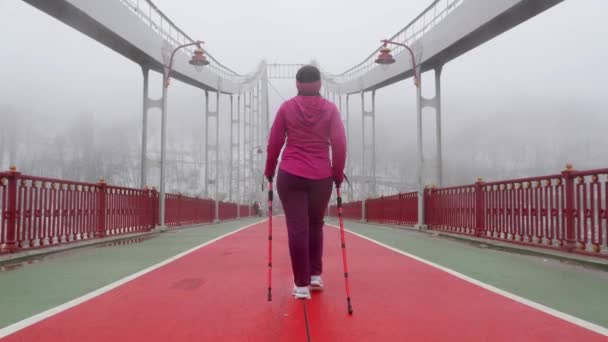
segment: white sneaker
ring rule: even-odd
[[[295,299],[311,299],[310,290],[311,289],[307,286],[303,287],[299,287],[294,285],[293,291],[292,294],[293,294]]]
[[[310,286],[312,291],[322,291],[324,286],[323,282],[320,275],[314,275],[312,276],[311,277],[311,284]]]

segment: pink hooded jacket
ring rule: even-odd
[[[271,130],[267,150],[267,156],[265,174],[267,178],[274,177],[279,155],[286,141],[286,146],[283,152],[280,169],[294,175],[309,179],[322,179],[332,177],[337,184],[341,185],[346,158],[346,140],[344,127],[339,113],[335,105],[320,96],[297,96],[284,102],[278,111]],[[331,161],[329,153],[331,147]]]

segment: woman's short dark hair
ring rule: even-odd
[[[301,83],[310,83],[318,81],[321,79],[321,75],[319,70],[317,67],[310,65],[305,65],[299,69],[296,75],[296,80]]]

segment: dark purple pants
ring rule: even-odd
[[[309,286],[311,275],[321,275],[322,271],[323,237],[324,216],[332,191],[332,178],[313,180],[304,178],[279,170],[277,181],[277,189],[286,216],[290,253],[294,278],[296,286]]]

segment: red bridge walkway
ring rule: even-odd
[[[291,297],[292,280],[288,254],[284,219],[278,216],[275,220],[273,302],[266,302],[266,223],[260,223],[231,234],[84,302],[25,327],[6,337],[5,341],[247,341],[307,341],[302,304]],[[338,230],[327,227],[326,231],[325,274],[326,290],[307,301],[312,341],[443,341],[448,340],[471,341],[607,341],[607,337],[584,327],[584,321],[577,324],[542,311],[421,261],[399,253],[352,234],[347,234],[354,315],[349,317],[346,308]]]

